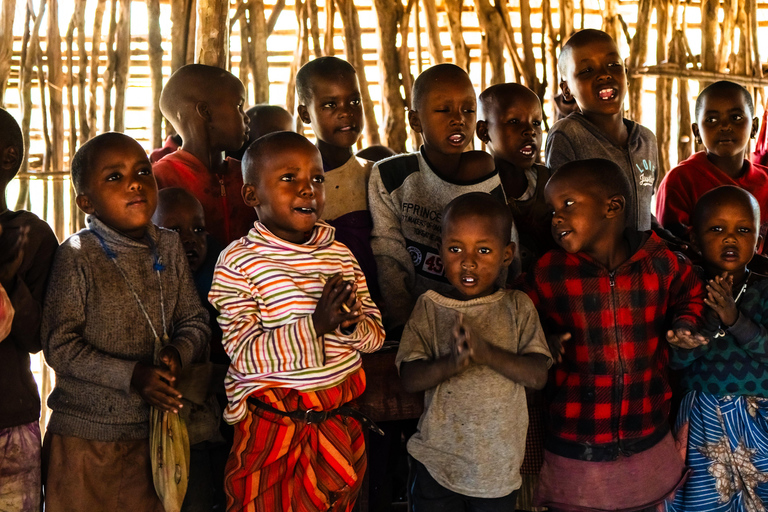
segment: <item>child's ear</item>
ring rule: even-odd
[[[199,116],[206,121],[211,121],[211,115],[210,111],[209,106],[206,102],[200,101],[196,103],[195,108],[196,111]]]
[[[606,218],[613,218],[619,215],[624,215],[626,205],[626,201],[623,195],[616,194],[608,198],[607,205],[607,211]]]
[[[757,241],[756,244],[756,253],[760,253],[761,255],[763,248],[763,244],[764,240],[762,235],[758,235]]]
[[[3,150],[0,165],[4,171],[7,170],[13,170],[17,168],[19,163],[20,155],[19,149],[12,145],[10,145]]]
[[[692,122],[691,127],[695,140],[698,144],[702,144],[701,138],[700,131],[697,123],[693,123]]]
[[[566,81],[562,80],[559,84],[561,90],[563,95],[563,99],[566,101],[572,101],[573,98],[570,90]]]
[[[487,121],[483,120],[478,120],[476,124],[476,133],[478,137],[483,143],[487,144],[491,141],[488,132]]]
[[[76,203],[78,208],[86,214],[90,214],[94,213],[95,209],[92,203],[86,194],[78,194],[76,197]]]
[[[515,253],[516,248],[516,244],[513,242],[509,242],[505,248],[504,251],[503,266],[508,267],[512,263]]]
[[[301,104],[297,106],[297,110],[299,117],[303,123],[308,125],[311,124],[311,119],[308,110],[306,106]]]
[[[418,133],[422,133],[422,128],[420,118],[418,112],[414,110],[408,110],[408,119],[411,129]]]
[[[242,197],[246,205],[250,207],[256,207],[260,205],[260,199],[259,201],[257,190],[255,184],[246,183],[242,186],[241,193]]]
[[[759,128],[759,121],[758,117],[754,117],[752,121],[752,128],[750,136],[750,138],[754,139],[757,136]]]

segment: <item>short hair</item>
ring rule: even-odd
[[[24,139],[19,125],[13,116],[7,110],[0,108],[0,138],[3,150],[8,147],[13,147],[17,149],[19,154],[18,160],[8,176],[3,176],[4,179],[9,180],[13,178],[17,173],[25,157]]]
[[[375,162],[380,161],[398,154],[395,150],[383,145],[371,145],[358,151],[355,156]]]
[[[443,63],[431,67],[423,71],[415,80],[412,87],[412,110],[418,111],[425,97],[433,86],[438,86],[448,81],[458,78],[465,80],[471,88],[472,83],[466,71],[457,65],[448,63]]]
[[[497,108],[502,101],[506,101],[509,104],[523,100],[527,100],[533,102],[541,108],[541,100],[532,90],[523,85],[515,83],[504,83],[493,85],[487,88],[480,94],[478,103],[481,111],[478,120],[487,120],[490,112]]]
[[[249,126],[250,130],[249,135],[253,141],[264,135],[276,131],[282,131],[282,126],[283,122],[287,122],[287,124],[293,126],[294,120],[293,116],[284,108],[278,105],[264,104],[260,104],[247,109],[246,114],[250,120]]]
[[[615,163],[609,160],[598,158],[593,159],[579,160],[566,163],[555,171],[548,182],[553,182],[563,179],[569,179],[578,180],[580,190],[590,189],[594,191],[598,191],[607,198],[616,195],[622,195],[626,201],[625,212],[629,212],[632,206],[632,187],[624,171]]]
[[[740,187],[729,185],[725,185],[713,189],[702,195],[697,201],[691,216],[691,225],[696,232],[709,213],[712,207],[727,204],[740,203],[752,211],[754,216],[755,224],[759,229],[760,223],[760,206],[756,198],[748,191]]]
[[[88,178],[93,170],[92,165],[93,158],[96,153],[115,146],[122,143],[129,144],[134,144],[141,147],[134,139],[129,136],[119,132],[107,132],[98,135],[84,143],[77,151],[71,161],[70,166],[71,177],[75,190],[78,195],[86,192],[86,185]]]
[[[350,63],[346,61],[333,56],[323,56],[310,61],[300,68],[296,75],[296,89],[299,103],[305,105],[312,99],[313,95],[312,85],[317,77],[322,77],[328,79],[337,78],[347,74],[356,75],[356,70]]]
[[[449,223],[458,218],[477,216],[491,220],[498,229],[497,234],[505,244],[510,244],[513,221],[511,213],[508,207],[491,194],[483,192],[471,192],[457,197],[448,203],[442,212],[441,227],[444,233]]]
[[[582,29],[571,36],[562,46],[558,59],[558,71],[563,82],[567,73],[567,66],[570,61],[572,52],[575,48],[580,48],[595,41],[608,41],[616,43],[610,35],[603,31],[595,29]]]
[[[242,167],[243,182],[246,184],[253,184],[257,181],[259,173],[259,169],[267,165],[267,160],[273,156],[276,152],[290,152],[298,146],[304,146],[318,152],[319,156],[319,150],[304,136],[294,132],[286,131],[273,132],[263,136],[254,141],[246,150],[243,156]]]
[[[159,107],[164,117],[179,131],[179,127],[177,121],[179,113],[187,107],[199,101],[215,101],[218,93],[227,81],[232,84],[238,83],[242,88],[242,84],[238,78],[227,70],[218,67],[199,64],[190,64],[181,67],[171,75],[161,92]]]
[[[725,94],[730,93],[735,94],[741,94],[750,116],[754,117],[755,112],[753,100],[751,95],[747,89],[741,85],[727,80],[722,80],[709,85],[700,92],[696,100],[695,107],[695,120],[698,121],[704,107],[704,101],[707,95],[716,94]]]
[[[191,205],[198,209],[204,213],[203,207],[199,200],[189,191],[180,187],[171,187],[159,190],[158,195],[157,206],[154,218],[158,215],[162,208],[166,206],[172,206],[177,207],[180,205]]]

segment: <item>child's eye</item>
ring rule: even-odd
[[[518,119],[514,118],[507,121],[510,124],[517,124],[519,122]]]
[[[572,206],[575,202],[572,200],[565,200],[564,203],[564,205],[566,208]]]
[[[536,120],[532,122],[533,126],[538,127],[540,127],[542,123],[542,121],[538,120]]]
[[[592,68],[584,68],[577,73],[578,75],[582,75],[588,73],[592,71]]]
[[[744,118],[744,116],[739,114],[735,114],[732,119],[735,121],[742,121]]]
[[[709,123],[713,123],[717,122],[717,118],[711,116],[706,118],[705,117],[705,122]]]
[[[289,182],[294,180],[294,175],[290,174],[284,174],[286,175],[282,175],[280,178],[281,181]]]
[[[739,228],[739,232],[744,233],[750,233],[753,231],[749,228]]]
[[[709,228],[709,231],[716,232],[720,232],[722,231],[722,227],[718,226],[713,226]]]
[[[459,247],[455,246],[450,246],[448,249],[449,252],[454,253],[460,253],[461,251],[461,249]]]
[[[483,247],[481,248],[479,248],[478,251],[481,254],[489,254],[493,251],[489,248]]]
[[[152,171],[151,167],[147,167],[139,170],[138,173],[141,175],[152,175]]]
[[[475,113],[475,109],[471,108],[469,109],[464,109],[464,112],[467,113]]]
[[[335,103],[331,102],[329,102],[322,105],[322,108],[326,108],[330,109],[335,108]]]
[[[197,227],[193,229],[193,232],[196,234],[204,234],[206,230],[202,227]]]
[[[119,173],[111,173],[113,174],[109,174],[106,178],[106,181],[116,181],[118,180],[123,176]]]
[[[354,99],[356,100],[353,100],[349,103],[353,106],[359,106],[361,104],[361,100],[359,99]]]
[[[313,177],[313,181],[317,183],[324,183],[325,179],[326,178],[322,175],[318,175]]]

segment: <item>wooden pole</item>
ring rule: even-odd
[[[435,0],[422,0],[427,23],[426,23],[428,42],[428,47],[432,63],[432,65],[440,64],[445,62],[442,45],[440,39],[440,31],[437,18],[437,9]]]
[[[635,77],[631,75],[632,71],[638,68],[644,64],[647,56],[650,21],[653,8],[654,0],[639,0],[638,7],[638,22],[636,26],[636,31],[630,43],[630,50],[628,62],[629,72],[629,117],[636,122],[640,123],[642,120],[642,111],[643,77]]]
[[[474,1],[479,23],[485,38],[485,47],[487,50],[487,55],[491,70],[490,86],[492,85],[505,82],[504,59],[503,49],[505,44],[504,35],[506,32],[501,16],[489,0],[476,0]]]
[[[670,158],[671,106],[672,80],[667,78],[657,78],[656,85],[657,100],[656,133],[659,157],[657,175],[658,181],[670,170]],[[669,16],[669,6],[666,0],[657,0],[657,45],[656,58],[657,62],[667,62],[667,53],[670,21]]]
[[[445,8],[448,20],[448,24],[451,40],[451,45],[454,57],[454,63],[469,73],[470,64],[469,49],[464,39],[461,19],[463,8],[463,0],[444,0]]]
[[[86,46],[85,21],[85,6],[86,0],[77,0],[75,10],[76,17],[75,28],[77,32],[78,58],[79,56],[78,69],[78,106],[79,128],[79,141],[81,145],[89,139],[88,108],[86,92],[87,84],[88,60],[88,54]]]
[[[549,66],[545,66],[545,79],[547,76],[551,77],[550,84],[550,98],[554,99],[560,92],[559,84],[560,80],[558,74],[557,63],[558,57],[557,53],[558,43],[558,34],[555,30],[551,13],[551,0],[542,0],[543,22],[543,28],[546,28],[548,37],[544,38],[547,52],[549,56],[547,60]]]
[[[267,47],[268,31],[267,22],[264,15],[264,5],[263,0],[251,0],[249,7],[249,34],[252,39],[252,45],[249,52],[252,64],[252,71],[254,83],[254,104],[269,103],[269,67]]]
[[[361,32],[359,22],[358,13],[353,0],[335,0],[344,26],[345,51],[348,61],[355,67],[358,76],[365,120],[365,137],[367,146],[380,144],[380,137],[378,131],[378,123],[375,116],[374,107],[371,97],[365,72],[365,63],[363,58],[362,45],[360,37]]]
[[[89,91],[88,118],[88,132],[85,136],[86,140],[91,138],[97,134],[97,120],[98,108],[97,91],[100,62],[100,55],[101,35],[103,20],[106,4],[106,0],[98,0],[94,20],[92,36],[92,43],[89,79],[88,85]]]
[[[560,41],[562,45],[574,32],[574,7],[573,0],[559,0],[560,14]],[[582,14],[582,27],[583,29],[584,17]],[[581,1],[583,7],[584,0]]]
[[[298,24],[297,39],[297,44],[294,53],[294,57],[290,65],[289,78],[287,85],[286,102],[286,108],[290,113],[295,115],[296,98],[295,87],[296,74],[303,64],[308,61],[308,44],[306,4],[301,0],[296,0],[295,11]],[[297,132],[301,133],[303,130],[303,125],[298,116],[295,116]]]
[[[530,20],[531,16],[531,12],[530,5],[528,0],[520,0],[519,4],[521,20],[521,29],[523,52],[523,61],[522,68],[526,86],[541,96],[544,91],[540,91],[539,82],[536,71],[536,61],[534,55],[533,33]]]
[[[162,129],[163,117],[159,107],[160,95],[162,91],[163,83],[162,60],[163,60],[162,37],[160,23],[160,4],[159,0],[146,0],[148,23],[148,57],[150,68],[150,74],[152,94],[151,135],[151,143],[153,148],[158,148],[162,147],[163,141],[163,133]]]
[[[325,9],[326,18],[325,22],[324,45],[324,55],[333,56],[335,52],[333,42],[334,32],[335,4],[333,0],[326,0]]]
[[[190,46],[192,49],[191,55],[194,55],[194,46],[195,8],[194,0],[170,0],[171,12],[171,20],[172,24],[171,33],[171,39],[172,43],[171,52],[171,73],[173,73],[181,67],[189,63]]]
[[[73,60],[74,52],[73,46],[74,42],[74,34],[78,9],[76,4],[75,10],[71,16],[65,38],[66,42],[67,76],[67,98],[69,117],[68,157],[69,155],[70,162],[76,150],[78,129],[77,128],[76,106],[74,100],[74,89],[75,85],[74,74],[74,64]]]
[[[692,138],[690,106],[688,96],[688,78],[681,77],[678,81],[678,114],[679,120],[677,150],[677,161],[678,163],[688,158],[692,153],[693,142]],[[676,30],[671,43],[670,62],[676,63],[682,71],[686,68],[687,62],[687,56],[685,47],[684,32],[681,30]]]
[[[407,135],[405,128],[405,102],[400,92],[401,80],[399,79],[400,67],[398,60],[397,42],[398,26],[404,16],[404,10],[400,0],[374,0],[374,6],[377,18],[377,32],[379,65],[381,81],[384,133],[384,144],[398,152],[404,152]]]
[[[47,82],[50,105],[51,134],[50,139],[50,161],[48,169],[58,171],[64,170],[64,158],[63,147],[64,139],[63,100],[64,76],[62,67],[61,40],[58,18],[58,0],[50,0],[50,6],[47,18],[47,42],[46,47],[48,78]],[[64,193],[63,178],[52,179],[53,191],[53,229],[58,239],[62,240],[66,237],[64,213]]]
[[[310,33],[313,44],[313,51],[315,58],[321,57],[323,54],[323,48],[320,42],[319,20],[318,9],[316,0],[307,0],[308,13],[310,24]]]
[[[420,0],[416,0],[414,12],[414,18],[415,16],[414,25],[415,47],[416,54],[417,74],[421,74],[423,70],[422,50],[421,39],[420,16],[420,10],[419,6]]]
[[[115,86],[114,127],[115,131],[124,132],[125,128],[125,98],[130,65],[130,42],[131,36],[130,32],[131,22],[131,17],[130,13],[132,0],[120,0],[120,16],[118,22],[116,36],[116,53]]]
[[[724,14],[723,21],[721,25],[721,36],[720,43],[717,48],[716,55],[715,70],[719,72],[725,72],[727,67],[729,54],[732,48],[733,33],[735,24],[737,0],[723,0],[722,6]]]
[[[701,0],[701,69],[708,71],[716,71],[716,56],[718,13],[718,9],[720,0]],[[700,85],[702,89],[708,84],[705,82]]]
[[[239,73],[239,78],[242,83],[245,90],[246,94],[251,84],[249,77],[254,68],[251,45],[250,26],[246,14],[248,2],[244,0],[239,6],[235,14],[230,20],[230,31],[234,26],[234,22],[239,23],[239,31],[241,46]]]
[[[2,0],[0,7],[0,107],[5,107],[5,102],[4,98],[10,73],[13,51],[13,28],[15,17],[16,0]]]
[[[277,21],[279,17],[285,6],[285,0],[277,0],[271,12],[267,22],[267,34],[271,35],[274,30]],[[333,7],[332,2],[327,2],[326,8],[330,8],[331,12],[333,12]]]
[[[195,62],[226,69],[229,44],[228,23],[228,16],[229,2],[225,0],[197,0],[197,18],[196,55]]]
[[[21,127],[25,148],[30,148],[30,136],[31,114],[33,108],[31,96],[31,77],[34,59],[34,52],[31,44],[32,40],[31,34],[39,30],[39,21],[44,11],[40,11],[40,16],[36,17],[32,10],[32,4],[27,2],[25,12],[24,32],[22,42],[21,61],[25,64],[20,69],[22,120]],[[14,210],[27,209],[30,201],[29,190],[29,177],[22,177],[20,181],[20,188]],[[22,159],[20,174],[25,175],[29,168],[29,157]],[[30,32],[30,24],[34,17],[34,26]],[[44,8],[42,1],[40,7]]]
[[[107,132],[111,130],[112,98],[112,88],[114,83],[117,60],[115,46],[115,40],[117,28],[117,0],[110,0],[110,20],[108,34],[106,42],[107,48],[107,66],[104,75],[102,84],[104,101],[103,108],[102,132]]]

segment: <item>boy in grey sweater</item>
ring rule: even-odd
[[[151,166],[141,146],[125,134],[104,133],[81,146],[70,165],[79,208],[87,214],[87,227],[69,238],[57,250],[44,309],[41,331],[45,358],[56,373],[56,385],[47,402],[53,411],[44,442],[46,510],[163,511],[152,482],[149,453],[149,406],[176,413],[182,407],[181,396],[174,388],[181,369],[205,351],[210,333],[207,315],[195,290],[178,234],[158,228],[150,222],[157,203],[157,189]]]

